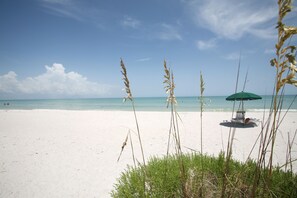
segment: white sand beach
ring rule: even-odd
[[[117,162],[121,147],[130,128],[132,132],[133,142],[139,160],[141,160],[136,133],[136,129],[133,112],[117,111],[77,111],[55,110],[12,110],[8,111],[0,110],[0,197],[20,197],[24,198],[45,197],[110,197],[110,193],[116,180],[129,164],[133,165],[130,143],[126,147],[119,162]],[[137,112],[140,129],[146,158],[156,155],[160,156],[165,155],[170,121],[170,112]],[[204,112],[203,117],[203,148],[205,153],[216,155],[222,150],[226,149],[229,127],[219,125],[224,120],[230,120],[232,112]],[[180,114],[182,121],[179,126],[182,139],[183,151],[200,150],[200,112],[185,112]],[[261,130],[261,125],[253,128],[237,128],[234,143],[234,158],[241,160],[246,160]],[[289,112],[279,130],[276,147],[275,163],[284,164],[287,145],[287,133],[292,138],[297,127],[297,112]],[[247,112],[246,116],[262,120],[263,112]],[[293,158],[297,158],[297,145],[293,144]],[[251,156],[256,157],[257,146]],[[297,163],[293,165],[296,172]]]

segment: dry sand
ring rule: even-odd
[[[136,129],[133,112],[109,111],[75,111],[53,110],[17,110],[7,111],[1,110],[0,115],[0,197],[20,197],[24,198],[43,197],[110,197],[110,193],[116,180],[129,164],[133,165],[130,144],[126,147],[119,162],[117,160],[123,142],[129,130],[133,131],[132,136],[138,159],[141,160],[135,129]],[[161,156],[165,154],[166,150],[170,116],[169,112],[137,112],[146,158],[156,155]],[[219,124],[231,118],[231,112],[204,112],[203,117],[203,148],[205,153],[216,155],[226,148],[229,128]],[[200,114],[192,112],[180,113],[182,121],[180,128],[184,152],[191,152],[190,148],[196,150],[200,150]],[[253,128],[236,128],[234,147],[234,158],[244,161],[248,156],[254,143],[260,132],[261,126]],[[297,112],[289,112],[280,128],[276,146],[275,163],[283,164],[285,160],[287,134],[293,135],[297,127]],[[247,112],[247,117],[252,117],[262,119],[264,113],[256,112]],[[297,158],[297,147],[296,142],[293,147],[293,157]],[[293,169],[297,170],[295,162]],[[256,156],[254,151],[251,156]]]

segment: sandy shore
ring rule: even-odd
[[[112,189],[116,179],[128,164],[132,165],[131,149],[129,144],[125,149],[119,162],[117,160],[123,142],[129,129],[134,132],[136,128],[132,112],[110,111],[75,111],[53,110],[17,110],[7,111],[1,110],[0,116],[0,197],[64,197],[110,197],[109,193]],[[146,158],[155,155],[163,156],[166,152],[170,115],[166,112],[137,112]],[[204,112],[203,117],[203,144],[204,152],[215,155],[226,148],[229,128],[219,124],[231,118],[231,112]],[[200,114],[192,112],[180,113],[182,120],[180,127],[184,152],[191,152],[190,148],[196,150],[200,150]],[[261,126],[253,128],[237,128],[234,145],[234,157],[240,160],[245,160],[249,154],[253,145],[259,134]],[[292,137],[297,127],[297,112],[289,112],[280,128],[276,146],[275,163],[283,164],[285,160],[287,133]],[[133,141],[139,160],[141,159],[136,134],[132,132]],[[247,112],[247,117],[262,119],[264,113],[252,112]],[[293,157],[297,159],[297,144],[293,145]],[[253,151],[252,156],[257,156]],[[296,172],[296,164],[294,164]]]

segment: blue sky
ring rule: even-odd
[[[97,97],[124,97],[122,77],[120,71],[120,59],[122,57],[127,68],[133,94],[135,97],[158,96],[165,96],[163,85],[163,60],[166,59],[175,76],[177,96],[193,96],[199,94],[199,75],[202,70],[205,83],[205,95],[228,95],[234,93],[239,56],[241,52],[241,66],[239,90],[242,90],[245,76],[248,71],[246,90],[260,94],[272,94],[274,79],[274,68],[270,66],[270,60],[274,55],[274,46],[276,42],[276,33],[277,7],[276,0],[248,0],[244,1],[232,0],[152,0],[148,1],[132,0],[111,0],[105,1],[83,0],[0,0],[0,7],[0,99],[17,98],[54,98]],[[286,19],[288,24],[295,25],[297,20],[296,9]],[[297,90],[289,85],[286,90],[286,94],[295,94]],[[291,41],[296,45],[297,41],[294,37]]]

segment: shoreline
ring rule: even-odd
[[[140,150],[135,133],[136,127],[132,111],[88,110],[40,110],[0,110],[0,153],[1,157],[0,162],[0,197],[108,197],[116,180],[128,165],[133,165],[130,143],[126,146],[119,162],[116,162],[120,152],[122,144],[130,129],[136,157],[140,160]],[[144,148],[145,156],[148,160],[152,156],[164,156],[166,153],[168,133],[170,122],[170,112],[136,111]],[[203,112],[203,149],[206,154],[217,156],[220,151],[226,149],[228,135],[230,128],[219,124],[225,120],[230,120],[233,112]],[[200,145],[200,112],[181,112],[179,114],[181,118],[180,128],[183,150],[186,154],[191,149],[199,151]],[[251,128],[240,128],[236,129],[235,139],[233,149],[233,157],[238,160],[243,161],[247,158],[261,130],[261,126]],[[288,112],[287,116],[280,128],[275,149],[274,164],[281,164],[285,161],[287,136],[288,132],[292,138],[297,128],[297,112]],[[263,112],[253,112],[247,111],[246,117],[253,117],[262,120]],[[296,148],[293,144],[292,159],[297,158]],[[257,145],[251,156],[256,157]],[[297,162],[293,163],[295,173],[297,170]]]
[[[37,109],[0,109],[0,112],[15,111],[58,111],[56,112],[60,111],[87,112],[124,112],[122,113],[129,112],[133,112],[132,108],[131,106],[131,110],[107,109],[53,109],[47,108],[41,109],[35,108]],[[205,109],[204,108],[203,113],[232,113],[232,110],[227,110],[209,109]],[[147,112],[156,113],[169,113],[170,111],[169,109],[161,110],[137,110],[136,108],[136,112],[143,113]],[[270,109],[246,109],[244,110],[248,113],[261,113],[266,112],[264,113],[269,113]],[[199,113],[200,116],[200,109],[199,111],[195,110],[189,111],[181,110],[177,110],[178,113]],[[292,109],[286,110],[288,109],[283,109],[279,111],[282,112],[288,112],[297,113],[297,109]],[[236,111],[237,110],[233,111],[236,112]]]
[[[110,99],[106,98],[100,98],[94,99],[56,99],[26,100],[2,101],[0,104],[0,109],[5,110],[9,109],[24,110],[46,109],[61,110],[93,110],[116,111],[131,111],[132,109],[130,102],[123,103],[123,98],[114,98]],[[167,107],[167,97],[143,97],[141,98],[135,98],[135,107],[137,111],[142,111],[165,112],[170,110]],[[210,96],[204,98],[204,112],[228,112],[233,110],[234,101],[227,101],[225,96]],[[177,97],[178,103],[176,108],[178,112],[199,112],[200,108],[199,97]],[[253,111],[257,112],[269,111],[269,106],[270,108],[272,96],[263,96],[263,100],[254,100],[245,102],[245,108],[252,112]],[[283,110],[291,107],[291,111],[297,111],[297,102],[291,94],[284,97],[283,106]],[[239,102],[235,102],[235,107],[238,108]]]

